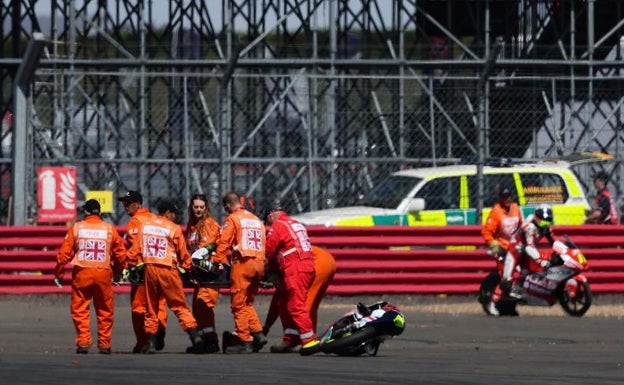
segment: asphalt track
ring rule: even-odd
[[[322,354],[306,357],[295,354],[270,354],[267,347],[259,353],[247,355],[195,355],[183,353],[189,342],[171,314],[165,349],[154,355],[131,354],[133,339],[127,295],[117,295],[112,356],[100,355],[94,346],[88,355],[75,355],[73,326],[69,317],[69,296],[0,296],[0,383],[11,384],[322,384],[620,384],[624,383],[624,314],[615,313],[606,315],[600,312],[600,302],[614,301],[606,298],[594,298],[594,306],[584,318],[567,317],[556,309],[548,309],[541,315],[529,314],[520,307],[521,317],[492,318],[480,312],[474,299],[469,297],[449,298],[390,296],[382,298],[399,306],[407,317],[407,328],[403,334],[381,346],[378,357],[340,357]],[[326,325],[351,308],[355,301],[371,302],[379,298],[328,297],[320,310],[319,325]],[[217,310],[217,326],[221,331],[233,325],[226,297],[222,297]],[[262,296],[258,301],[259,314],[264,317],[269,297]],[[269,335],[269,345],[280,342],[275,326]]]

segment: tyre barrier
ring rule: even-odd
[[[328,290],[329,295],[400,294],[434,294],[445,295],[477,293],[481,281],[495,266],[494,260],[488,256],[478,226],[416,227],[383,226],[371,227],[336,227],[310,226],[308,230],[312,243],[325,248],[336,257],[337,272]],[[68,281],[60,290],[53,283],[53,273],[57,251],[67,230],[66,226],[6,226],[0,228],[0,294],[46,294],[69,293],[71,289]],[[554,226],[555,235],[568,234],[586,256],[590,269],[586,274],[594,293],[624,293],[624,250],[621,246],[624,239],[624,225],[585,225],[581,226]],[[130,292],[129,285],[115,286],[115,292]],[[122,234],[126,228],[118,227]]]

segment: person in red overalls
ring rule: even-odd
[[[131,218],[127,226],[125,238],[126,242],[126,246],[128,250],[134,245],[136,239],[140,228],[146,220],[154,218],[155,214],[151,213],[147,208],[142,206],[143,202],[142,195],[137,191],[130,190],[118,199],[123,205],[126,212]],[[146,343],[146,334],[144,328],[144,321],[146,310],[146,306],[145,289],[144,285],[132,285],[130,296],[131,301],[132,323],[136,339],[135,345],[133,349],[133,353],[141,353]],[[159,329],[157,334],[156,349],[160,351],[164,348],[164,340],[166,332],[167,320],[166,301],[163,296],[160,301],[159,314]]]
[[[230,191],[223,196],[222,201],[224,209],[229,214],[224,221],[217,245],[216,253],[211,259],[215,263],[231,264],[230,278],[231,282],[231,300],[230,305],[235,325],[235,333],[224,332],[222,344],[224,353],[250,353],[259,351],[267,342],[266,338],[262,332],[262,325],[254,306],[254,301],[258,291],[260,282],[264,274],[266,233],[264,225],[258,217],[243,208],[240,197],[235,191]]]
[[[168,306],[176,316],[182,329],[189,335],[193,348],[190,352],[197,353],[203,353],[203,341],[197,329],[197,323],[186,302],[180,272],[191,272],[191,257],[187,250],[185,241],[180,226],[174,223],[178,210],[176,205],[172,201],[163,200],[158,206],[158,216],[146,220],[139,229],[137,240],[128,252],[128,265],[135,265],[139,263],[144,263],[144,282],[146,298],[146,311],[144,323],[144,327],[146,334],[146,344],[142,352],[146,354],[152,354],[156,352],[156,336],[159,326],[159,307],[160,298],[164,297]]]
[[[618,224],[619,221],[618,214],[615,202],[610,192],[606,187],[608,176],[605,172],[599,172],[594,177],[594,185],[597,192],[592,210],[586,218],[585,223],[602,224]]]
[[[219,236],[220,228],[219,223],[212,217],[208,200],[204,194],[196,194],[191,197],[188,209],[189,219],[185,231],[185,235],[188,251],[192,254],[199,249],[210,246],[214,249]],[[215,317],[214,308],[218,302],[219,291],[217,288],[205,287],[198,287],[194,289],[192,307],[192,312],[198,323],[198,327],[204,340],[204,353],[213,353],[219,351],[219,342],[215,327]]]
[[[306,301],[308,291],[314,279],[315,273],[312,249],[305,226],[290,217],[279,205],[271,204],[265,212],[265,221],[271,228],[267,236],[266,253],[269,270],[278,271],[281,279],[283,299],[279,301],[280,315],[285,331],[282,337],[282,343],[271,347],[271,352],[280,352],[289,351],[300,342],[302,346],[299,352],[303,355],[313,354],[319,351],[320,343],[315,333]]]
[[[306,305],[309,310],[313,329],[316,333],[318,318],[318,309],[336,272],[336,263],[334,257],[327,251],[320,247],[312,245],[312,251],[314,262],[315,277],[310,287],[307,292],[306,301]],[[282,282],[277,282],[265,321],[263,330],[266,336],[270,329],[277,319],[279,315],[282,320],[283,332],[284,335],[290,334],[286,340],[279,345],[275,345],[271,347],[271,352],[278,353],[294,353],[299,351],[299,331],[287,328],[283,320],[288,317],[282,317],[280,310],[286,309],[286,306],[281,306],[280,302],[285,300],[285,293]]]
[[[98,335],[97,339],[98,349],[101,354],[111,354],[111,339],[114,317],[114,303],[112,286],[113,278],[120,273],[126,258],[126,249],[120,236],[114,226],[102,220],[100,216],[100,205],[97,200],[91,199],[85,202],[83,209],[86,216],[83,221],[76,222],[68,231],[57,255],[57,263],[55,269],[55,282],[60,288],[64,274],[65,266],[71,261],[73,267],[72,276],[71,315],[77,334],[76,342],[78,354],[87,354],[92,343],[90,329],[90,303],[93,302],[97,318]],[[113,271],[112,264],[114,264],[115,275]]]

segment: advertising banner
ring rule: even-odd
[[[76,221],[77,217],[77,195],[76,172],[75,167],[39,167],[37,170],[38,182],[38,208],[37,223],[50,223]]]

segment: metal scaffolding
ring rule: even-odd
[[[2,114],[8,123],[14,101],[12,87],[18,67],[34,32],[42,32],[50,42],[31,85],[28,162],[33,165],[77,165],[81,191],[141,189],[149,203],[164,195],[185,202],[193,192],[209,193],[213,207],[228,188],[254,195],[261,205],[275,199],[294,212],[353,203],[382,176],[406,166],[448,164],[483,155],[515,158],[543,158],[584,151],[606,150],[620,160],[622,105],[620,91],[622,60],[620,41],[624,17],[620,0],[505,0],[224,0],[220,1],[74,0],[21,0],[0,4],[0,42],[4,53],[0,68]],[[11,153],[14,124],[4,123],[0,164],[1,212],[6,219],[10,202]],[[25,174],[27,217],[32,218],[36,210],[36,178]],[[620,162],[607,165],[618,198],[622,197]],[[496,43],[501,50],[481,91],[480,79]],[[111,219],[120,222],[123,212],[119,206]]]

